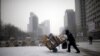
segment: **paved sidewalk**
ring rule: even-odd
[[[8,47],[0,48],[0,56],[83,56],[87,55],[83,52],[79,53],[80,54],[75,53],[75,52],[72,48],[72,52],[70,53],[66,52],[66,50],[59,49],[57,53],[53,53],[53,52],[49,50],[45,47],[31,46],[29,47]]]
[[[100,56],[98,52],[100,52],[100,42],[93,42],[93,45],[89,45],[89,43],[87,42],[81,42],[76,44],[80,45],[77,47],[79,47],[81,51],[82,52],[78,54],[74,52],[76,52],[72,47],[71,51],[72,49],[71,53],[66,52],[66,48],[65,50],[63,49],[60,48],[62,47],[58,47],[58,52],[56,53],[54,53],[44,46],[42,47],[37,46],[33,46],[19,47],[4,47],[0,48],[0,56]],[[82,48],[83,48],[83,49],[82,50]],[[91,50],[91,51],[90,52],[90,50]]]
[[[92,45],[89,44],[89,42],[82,42],[76,44],[80,45],[78,47],[82,48],[93,51],[100,52],[100,44],[99,39],[98,41],[94,41]]]

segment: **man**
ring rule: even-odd
[[[80,50],[77,48],[75,40],[71,32],[68,31],[70,30],[65,30],[65,34],[67,35],[68,39],[67,40],[69,41],[68,46],[68,51],[66,52],[70,52],[71,51],[70,48],[72,45],[76,50],[77,52],[75,53],[80,53]]]
[[[92,44],[92,40],[93,40],[92,36],[89,36],[89,44]]]

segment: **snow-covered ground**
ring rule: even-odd
[[[54,53],[47,48],[46,47],[32,46],[29,46],[25,47],[6,47],[0,48],[0,56],[83,56],[86,54],[82,52],[78,54],[74,52],[76,51],[73,49],[72,48],[72,52],[71,53],[65,52],[67,51],[60,48],[58,48],[58,52],[56,53]]]
[[[91,45],[87,42],[81,42],[77,44],[79,45],[79,47],[93,51],[95,51],[100,52],[100,42],[93,42],[93,44]]]

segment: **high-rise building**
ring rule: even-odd
[[[1,0],[0,1],[0,29],[1,27]]]
[[[61,35],[63,32],[64,34],[64,27],[60,27],[59,31]]]
[[[38,18],[35,14],[31,12],[30,14],[28,27],[28,31],[33,39],[33,40],[37,40],[38,38]]]
[[[43,31],[39,23],[38,30],[38,34],[39,40],[43,35]]]
[[[64,27],[69,29],[70,32],[75,36],[76,36],[76,29],[75,16],[75,12],[71,9],[67,9],[69,10],[66,10],[64,18]]]
[[[85,40],[87,36],[87,30],[86,19],[85,6],[85,0],[75,0],[75,8],[76,6],[75,10],[75,14],[76,18],[75,16],[76,20],[76,26],[77,32],[76,30],[77,34],[77,38],[79,38],[79,40]]]
[[[1,34],[1,0],[0,1],[0,36]]]
[[[50,21],[48,20],[46,20],[39,25],[39,26],[42,30],[42,35],[46,35],[50,34]]]
[[[95,38],[99,38],[100,36],[100,1],[98,0],[75,0],[76,11],[75,9],[76,13],[75,11],[76,17],[76,21],[77,29],[77,33],[83,33],[82,36],[83,34],[83,39],[88,39],[84,37],[88,37],[86,36],[91,35]],[[82,39],[82,38],[81,37],[81,39]]]
[[[88,30],[88,32],[90,35],[94,35],[93,38],[94,36],[96,40],[97,39],[100,38],[100,0],[85,0],[85,4],[86,16],[86,22]]]
[[[1,23],[1,0],[0,1],[0,25]]]

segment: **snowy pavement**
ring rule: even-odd
[[[80,54],[75,53],[75,51],[73,48],[72,51],[71,53],[66,52],[66,50],[64,50],[60,48],[60,50],[58,47],[58,52],[56,53],[54,53],[45,47],[31,46],[27,46],[29,47],[6,47],[0,48],[0,56],[83,56],[87,55],[83,52],[79,53]]]
[[[82,48],[93,51],[100,52],[100,41],[98,42],[93,42],[93,44],[91,45],[87,42],[82,42],[76,44],[78,44],[80,48]]]
[[[26,47],[2,47],[0,48],[0,56],[100,56],[100,55],[96,55],[96,54],[99,54],[97,52],[100,52],[100,42],[93,42],[93,44],[92,45],[89,45],[89,43],[88,42],[80,42],[80,43],[77,43],[79,46],[78,46],[80,48],[81,53],[79,53],[79,54],[75,53],[76,51],[72,48],[72,50],[71,53],[66,52],[66,49],[61,49],[61,47],[59,48],[59,47],[57,47],[58,51],[57,53],[54,53],[44,46],[41,47],[40,46],[26,46]],[[82,48],[84,48],[82,49]],[[84,49],[84,50],[83,50]]]

